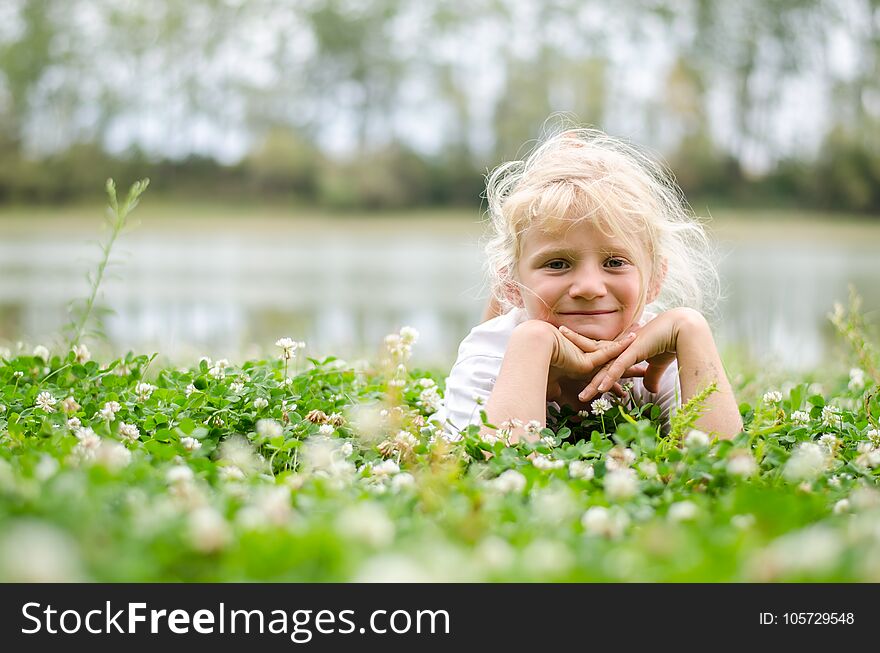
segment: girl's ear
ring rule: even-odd
[[[656,300],[659,295],[667,273],[668,267],[666,259],[662,259],[657,266],[657,268],[650,283],[646,299],[646,303],[649,304]]]
[[[523,307],[523,301],[517,284],[512,278],[508,278],[503,282],[502,289],[502,293],[505,299],[513,305],[517,307]]]

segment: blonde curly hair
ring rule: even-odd
[[[486,268],[493,297],[504,311],[521,304],[521,294],[525,289],[516,278],[516,265],[521,255],[523,235],[532,225],[551,233],[568,228],[584,220],[592,220],[606,235],[619,239],[633,254],[641,279],[641,302],[637,314],[641,315],[650,294],[658,311],[685,305],[706,313],[712,311],[718,301],[719,283],[712,248],[701,220],[692,213],[672,175],[662,164],[633,146],[595,129],[569,128],[548,134],[523,160],[508,161],[487,175],[486,192],[489,232],[485,240]]]

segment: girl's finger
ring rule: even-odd
[[[628,349],[620,354],[608,367],[604,372],[596,375],[581,395],[591,395],[600,394],[608,391],[623,375],[627,371],[639,360],[638,355],[633,349]],[[581,396],[582,401],[586,400]]]
[[[621,376],[621,378],[644,377],[647,371],[647,366],[642,364],[629,367]]]
[[[597,368],[608,363],[617,357],[630,346],[636,334],[629,334],[626,338],[619,342],[610,344],[598,349],[590,354],[589,360],[592,365],[593,369]]]
[[[569,340],[587,354],[597,351],[598,346],[597,342],[578,333],[565,326],[560,326],[559,331]]]
[[[607,363],[598,370],[585,388],[579,393],[578,397],[582,402],[586,402],[598,393],[597,387],[599,383],[604,377],[605,373],[612,363]]]

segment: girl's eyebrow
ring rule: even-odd
[[[562,245],[548,245],[537,250],[531,254],[529,258],[544,258],[550,256],[567,256],[572,257],[576,256],[578,252],[573,248]]]
[[[565,256],[571,258],[577,258],[581,254],[580,250],[564,245],[547,245],[537,250],[528,257],[531,259],[545,258],[551,256]],[[607,243],[594,249],[602,255],[620,255],[630,257],[630,250],[621,244],[613,243]]]

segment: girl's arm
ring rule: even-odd
[[[681,308],[667,311],[649,322],[637,332],[636,340],[602,372],[597,373],[579,397],[585,401],[597,394],[607,391],[629,367],[640,361],[648,361],[644,379],[645,388],[655,393],[658,389],[657,384],[663,372],[674,359],[678,359],[679,381],[682,393],[682,404],[714,382],[718,388],[706,399],[703,412],[696,422],[696,426],[703,431],[716,433],[722,438],[729,439],[742,431],[743,426],[735,398],[721,361],[709,326],[704,316],[691,309]],[[577,344],[576,335],[571,339]]]
[[[601,343],[584,338],[584,343],[578,346],[564,337],[556,327],[540,320],[527,320],[516,327],[512,332],[497,379],[486,405],[486,415],[489,423],[501,427],[504,423],[518,420],[524,425],[536,420],[542,427],[546,425],[546,408],[548,385],[552,385],[563,375],[579,375],[585,378],[606,363],[621,354],[632,341],[634,336],[630,336],[619,342]],[[515,442],[521,437],[529,437],[522,427],[511,428],[511,441]]]

